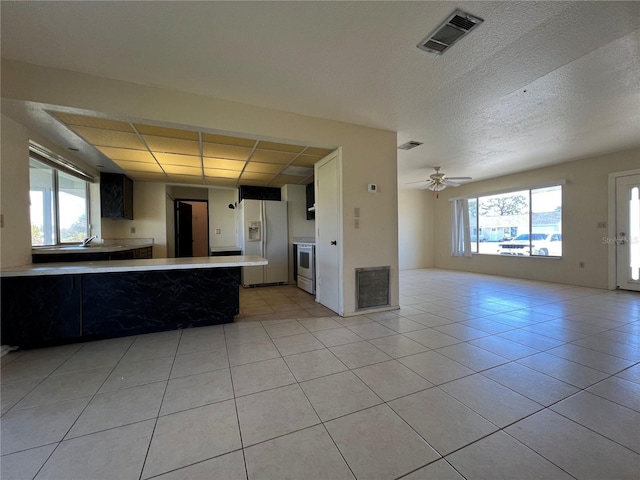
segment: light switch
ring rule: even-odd
[[[220,228],[216,228],[215,230],[215,234],[221,234],[221,230]]]
[[[136,227],[131,227],[130,232],[132,233],[130,234],[135,234],[136,232]]]
[[[358,207],[354,208],[354,216],[355,218],[359,218],[360,216],[360,209],[361,208]]]

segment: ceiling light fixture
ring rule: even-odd
[[[485,20],[457,9],[450,15],[444,23],[437,27],[435,31],[420,42],[417,47],[422,50],[439,55],[443,53],[447,50],[454,44],[469,33]]]

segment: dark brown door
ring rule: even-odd
[[[175,245],[176,245],[175,257],[193,257],[193,242],[192,207],[190,204],[176,200],[176,219],[175,223],[176,227]]]

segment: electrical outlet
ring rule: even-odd
[[[360,218],[356,218],[354,221],[354,226],[357,230],[358,229],[360,224],[359,219]]]
[[[221,234],[221,230],[220,228],[216,228],[215,230],[215,234]]]
[[[579,262],[579,267],[582,269],[586,268],[585,267],[585,262]]]
[[[4,228],[4,214],[0,214],[0,228]]]
[[[354,216],[355,218],[359,218],[360,216],[360,209],[361,208],[358,207],[354,208]]]
[[[137,233],[136,232],[136,227],[131,227],[130,229],[130,233],[133,234]]]
[[[597,228],[600,229],[606,229],[607,227],[607,222],[601,221],[599,222],[597,222]]]

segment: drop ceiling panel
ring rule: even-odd
[[[135,133],[131,133],[112,130],[92,128],[92,127],[73,126],[72,129],[73,130],[88,142],[96,146],[104,146],[135,149],[142,150],[146,150],[146,148]]]
[[[166,173],[170,175],[193,175],[202,177],[202,167],[192,167],[173,165],[163,165],[163,168]]]
[[[205,176],[208,177],[226,178],[233,179],[237,179],[241,173],[238,171],[227,170],[215,169],[209,169],[205,168]]]
[[[197,131],[193,131],[163,127],[140,124],[135,124],[135,127],[140,134],[154,136],[188,140],[195,141],[199,141],[199,135]]]
[[[164,173],[160,174],[156,173],[146,172],[127,171],[127,174],[133,181],[161,182],[167,182],[167,177]]]
[[[251,148],[229,145],[210,143],[205,142],[203,145],[203,155],[206,157],[241,160],[247,160],[251,152]]]
[[[140,162],[151,163],[155,164],[157,163],[153,156],[148,151],[129,149],[110,147],[95,147],[109,158],[115,161],[118,160]]]
[[[167,175],[167,183],[190,184],[196,184],[200,185],[204,184],[202,176],[182,175]]]
[[[259,173],[243,172],[241,178],[241,182],[245,180],[249,180],[263,182],[267,182],[271,180],[274,176],[274,175]]]
[[[257,148],[264,150],[269,150],[283,152],[300,153],[305,147],[303,146],[287,144],[271,142],[261,141],[258,144]]]
[[[241,171],[244,167],[246,162],[244,161],[230,160],[214,158],[209,158],[205,157],[203,160],[205,168],[222,169],[226,170]]]
[[[203,133],[202,136],[203,142],[210,143],[227,145],[240,146],[252,148],[256,144],[256,140],[245,138],[213,134]]]
[[[149,163],[129,161],[115,160],[114,161],[117,165],[128,172],[145,172],[164,173],[160,166],[156,163]]]
[[[175,154],[159,153],[154,153],[154,155],[160,164],[165,165],[177,165],[193,167],[201,167],[202,162],[200,157],[198,156]]]
[[[206,185],[214,186],[235,187],[236,185],[236,180],[232,179],[225,179],[209,177],[206,177],[205,180]]]
[[[245,168],[245,172],[262,173],[278,174],[283,169],[283,165],[278,164],[262,163],[251,161],[247,163]]]
[[[132,133],[135,133],[130,124],[126,122],[102,118],[74,114],[62,112],[51,112],[54,116],[67,125],[89,127],[103,129],[120,131]]]
[[[191,155],[200,155],[200,151],[199,142],[173,138],[148,135],[142,135],[149,148],[152,152],[171,153]]]
[[[277,152],[273,151],[256,149],[251,158],[252,161],[260,162],[265,163],[271,163],[283,165],[286,165],[292,161],[297,155],[293,153]]]
[[[322,156],[319,156],[302,154],[296,158],[291,164],[297,166],[312,167],[317,162],[323,158]]]
[[[298,184],[302,182],[303,182],[306,177],[287,175],[279,175],[275,177],[273,181],[285,184]]]

